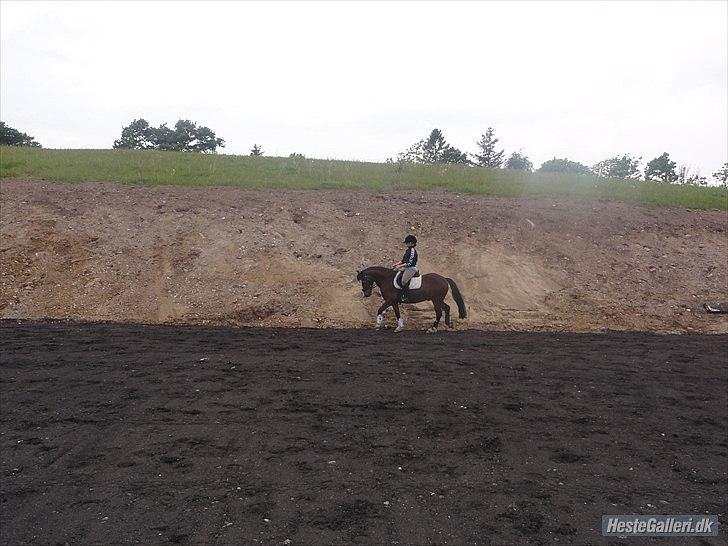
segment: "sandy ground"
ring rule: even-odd
[[[470,317],[457,326],[490,330],[565,330],[574,331],[641,330],[660,332],[728,332],[728,316],[708,316],[701,308],[702,302],[728,300],[728,214],[724,211],[694,211],[682,209],[650,209],[613,202],[593,202],[559,199],[506,199],[433,192],[400,192],[385,194],[338,191],[249,191],[231,188],[193,189],[174,187],[143,188],[107,183],[68,184],[4,178],[0,182],[0,317],[134,322],[276,326],[353,327],[372,324],[378,298],[363,299],[355,278],[358,267],[388,265],[402,257],[402,235],[411,232],[419,236],[422,271],[440,273],[457,280],[465,298]],[[409,327],[421,327],[433,320],[432,306],[420,304],[403,308]]]
[[[432,337],[415,331],[398,334],[357,329],[274,329],[186,326],[15,323],[0,321],[2,411],[0,415],[0,544],[269,544],[273,545],[372,544],[726,544],[728,371],[725,365],[728,336],[665,336],[636,333],[579,334],[466,331]],[[707,539],[607,539],[600,536],[601,515],[612,514],[714,514],[722,521],[721,536]]]

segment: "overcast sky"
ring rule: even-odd
[[[667,150],[673,159],[710,175],[728,158],[728,2],[447,2],[198,3],[194,2],[20,2],[0,1],[0,114],[4,122],[32,135],[48,148],[110,148],[124,125],[141,116],[154,125],[186,118],[208,126],[227,141],[224,153],[245,154],[258,142],[268,156],[302,153],[310,157],[383,161],[427,135],[432,128],[441,128],[449,142],[467,152],[476,152],[475,141],[491,125],[506,151],[523,150],[537,166],[551,157],[567,157],[590,165],[610,155],[629,153],[648,160]]]

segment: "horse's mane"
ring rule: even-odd
[[[357,278],[358,280],[362,278],[361,276],[365,276],[368,275],[376,279],[385,279],[388,275],[393,273],[393,270],[390,268],[379,266],[372,266],[366,268],[359,272]]]
[[[381,266],[372,266],[366,268],[362,270],[363,273],[368,272],[389,273],[393,271],[392,268],[389,268]]]

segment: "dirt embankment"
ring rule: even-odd
[[[705,315],[701,302],[728,299],[728,214],[724,211],[691,211],[683,209],[650,209],[614,202],[595,202],[561,199],[506,199],[433,192],[370,193],[338,191],[252,191],[230,188],[133,187],[108,183],[66,184],[4,178],[0,183],[1,213],[0,278],[0,317],[287,326],[354,326],[371,324],[379,298],[363,299],[355,278],[357,267],[392,263],[402,256],[402,235],[413,231],[420,239],[421,268],[454,278],[464,294],[470,317],[458,327],[500,329],[593,331],[607,329],[671,332],[728,332],[728,318]],[[429,324],[433,316],[431,304],[404,307],[409,326]]]

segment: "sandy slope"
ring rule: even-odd
[[[0,317],[293,326],[351,326],[371,324],[378,297],[363,300],[355,278],[357,267],[395,262],[402,254],[401,236],[411,231],[419,236],[422,270],[440,272],[458,281],[471,315],[457,327],[496,329],[625,330],[728,332],[728,318],[705,315],[701,302],[728,299],[728,214],[724,211],[691,211],[683,209],[649,209],[613,202],[592,202],[561,199],[506,199],[433,192],[369,193],[337,191],[248,191],[231,188],[197,189],[174,187],[144,188],[105,183],[67,184],[15,179],[0,180]],[[404,308],[409,325],[422,326],[432,319],[431,305]]]

